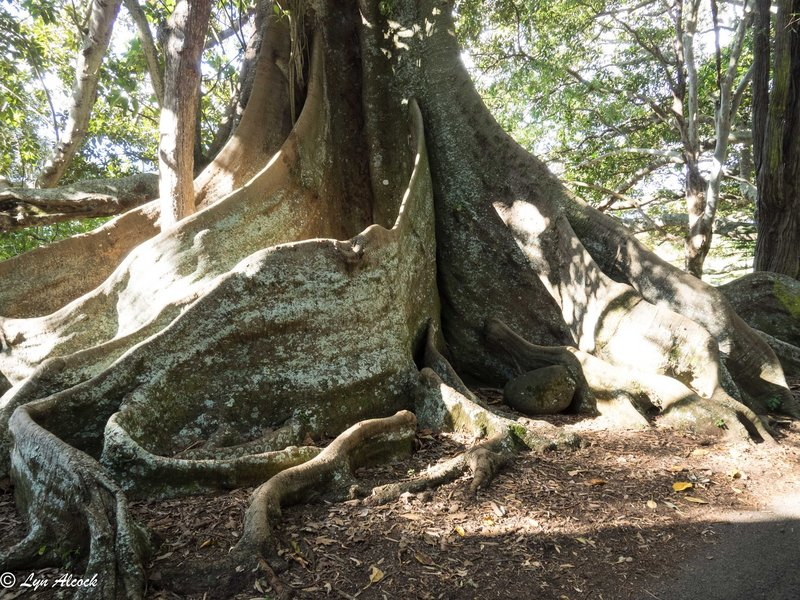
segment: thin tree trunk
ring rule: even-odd
[[[101,62],[107,50],[120,5],[121,0],[93,0],[88,31],[84,39],[84,43],[76,59],[75,77],[69,114],[63,133],[52,154],[46,162],[37,182],[37,186],[43,188],[54,187],[59,181],[81,144],[86,134],[91,112],[95,102]]]
[[[686,95],[684,105],[685,109],[686,133],[684,141],[685,167],[685,184],[686,202],[689,224],[685,245],[685,267],[688,272],[699,278],[702,274],[702,266],[710,244],[710,224],[705,217],[706,200],[705,195],[707,184],[700,171],[699,164],[701,149],[698,127],[699,106],[698,77],[694,49],[694,39],[697,28],[700,0],[687,0],[681,13],[683,18],[681,31],[682,37],[680,46],[683,53],[682,59],[686,73]]]
[[[152,86],[159,106],[163,106],[164,94],[163,70],[159,62],[158,57],[158,53],[150,27],[145,14],[137,0],[124,0],[125,5],[136,25]]]
[[[169,23],[170,30],[166,46],[165,97],[161,115],[160,128],[159,163],[161,208],[161,227],[165,228],[195,212],[193,180],[195,133],[201,75],[201,57],[211,9],[210,0],[181,0],[176,6]]]
[[[690,273],[698,277],[702,277],[703,265],[711,244],[715,219],[720,197],[720,190],[723,177],[723,166],[726,161],[732,126],[746,86],[752,76],[749,70],[735,90],[734,85],[746,33],[751,15],[750,8],[745,1],[743,13],[735,31],[734,38],[729,47],[728,64],[724,75],[720,74],[718,81],[718,97],[715,113],[715,145],[709,173],[706,179],[706,187],[702,212],[694,224],[690,213],[690,223],[689,240],[687,246],[687,267]]]
[[[707,184],[700,171],[698,160],[687,160],[685,171],[686,182],[685,187],[686,201],[689,224],[689,228],[685,244],[685,271],[701,279],[703,270],[703,263],[710,247],[711,235],[711,221],[705,218],[706,200],[705,196]]]

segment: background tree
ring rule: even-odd
[[[725,173],[733,171],[748,148],[740,146],[732,162],[727,159],[731,142],[747,142],[750,132],[734,131],[751,72],[741,67],[751,6],[728,3],[707,5],[697,1],[601,2],[517,3],[509,0],[490,4],[466,2],[462,10],[462,35],[467,41],[491,107],[522,142],[546,155],[563,170],[572,187],[595,201],[601,210],[631,210],[644,218],[648,228],[660,228],[650,215],[665,211],[657,206],[683,196],[688,220],[685,238],[685,264],[688,271],[699,277],[709,249]],[[528,106],[519,98],[542,98]],[[729,185],[727,191],[739,195],[735,185]]]
[[[659,259],[617,222],[575,198],[539,161],[515,143],[488,113],[463,65],[448,4],[435,0],[340,2],[290,2],[267,14],[251,92],[238,125],[225,145],[195,181],[197,212],[161,232],[157,201],[135,208],[96,230],[0,263],[0,302],[0,369],[7,389],[0,403],[0,474],[9,474],[30,530],[26,538],[0,553],[0,569],[33,568],[75,558],[86,574],[98,574],[94,597],[140,597],[144,591],[148,537],[128,511],[128,498],[178,495],[257,484],[239,544],[220,565],[186,565],[193,584],[228,596],[256,568],[278,568],[272,533],[283,505],[323,492],[337,499],[359,491],[353,475],[360,465],[410,451],[415,427],[457,428],[483,438],[475,449],[433,470],[451,476],[473,469],[475,485],[484,485],[517,448],[540,450],[575,438],[538,430],[528,420],[478,402],[463,379],[495,386],[553,365],[570,391],[569,409],[645,426],[659,413],[657,424],[720,433],[775,442],[761,415],[769,409],[800,416],[775,353],[735,312],[722,293]],[[387,488],[361,491],[383,498],[436,483],[430,474]],[[324,451],[306,441],[337,436]]]
[[[774,30],[774,52],[770,52],[770,1],[757,0],[756,12],[754,56],[753,127],[758,185],[757,213],[758,233],[754,266],[756,270],[772,271],[800,279],[800,186],[797,181],[800,174],[800,76],[800,3],[787,1],[777,2],[777,12]]]
[[[69,147],[75,150],[72,160],[64,160],[63,188],[50,193],[32,188],[60,138],[72,105],[76,56],[81,56],[91,3],[60,2],[42,3],[31,0],[16,10],[0,7],[8,47],[3,64],[9,84],[20,85],[3,99],[0,133],[6,142],[1,172],[7,180],[0,208],[0,258],[95,227],[103,221],[78,221],[74,219],[114,215],[157,197],[159,189],[151,173],[157,169],[158,124],[163,93],[163,54],[152,35],[170,15],[165,5],[126,0],[114,23],[114,32],[96,75],[96,95],[80,105],[92,112],[85,135]],[[195,163],[202,168],[225,144],[245,105],[252,83],[263,15],[271,8],[267,2],[235,7],[224,1],[213,5],[209,36],[205,41],[202,84],[195,139]],[[97,59],[99,52],[95,44],[92,55]]]
[[[193,178],[194,174],[195,132],[198,115],[198,105],[201,76],[201,58],[211,10],[211,0],[179,0],[169,20],[167,37],[165,45],[166,60],[164,100],[161,109],[159,153],[159,193],[161,200],[161,227],[168,227],[195,211]]]
[[[39,187],[52,187],[56,185],[84,138],[96,96],[101,64],[108,47],[116,18],[120,7],[120,0],[94,0],[90,6],[81,50],[77,55],[71,105],[64,128],[51,156],[47,160],[37,181]]]

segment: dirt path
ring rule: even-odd
[[[713,525],[716,540],[694,552],[665,576],[675,579],[665,582],[646,597],[669,600],[797,600],[800,596],[800,570],[797,565],[800,558],[800,486],[796,486],[792,491],[770,498],[767,508],[759,511],[735,511],[723,514],[718,524]]]

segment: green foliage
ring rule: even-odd
[[[766,402],[767,407],[769,410],[774,412],[779,410],[782,404],[782,400],[776,396],[771,396]]]
[[[0,149],[0,175],[16,185],[32,185],[65,122],[74,76],[74,60],[84,40],[86,4],[69,0],[23,0],[14,2],[0,0]],[[123,8],[118,16],[109,50],[103,62],[96,101],[85,141],[60,182],[66,184],[84,179],[116,177],[156,169],[160,110],[150,84],[143,49],[130,16]],[[214,138],[219,124],[230,112],[230,106],[239,88],[239,70],[249,30],[239,28],[253,12],[252,2],[219,0],[212,14],[211,31],[204,56],[201,104],[201,146],[206,149]],[[36,228],[0,235],[0,260],[65,237],[90,230],[106,219],[92,219]],[[174,10],[174,0],[141,3],[154,34]]]
[[[109,218],[93,218],[88,219],[68,221],[52,225],[37,227],[32,227],[9,233],[0,233],[0,260],[5,260],[41,246],[49,244],[78,234],[85,233],[99,226],[109,220]]]
[[[646,213],[683,195],[683,141],[672,111],[676,93],[681,97],[679,78],[687,76],[674,58],[675,26],[668,2],[631,3],[612,0],[492,1],[464,0],[458,4],[458,34],[472,63],[479,90],[497,119],[522,145],[542,158],[587,200],[595,204],[628,207],[620,216],[639,214],[641,206]],[[713,141],[717,87],[713,35],[700,33],[696,44],[699,96],[699,138]],[[723,192],[740,209],[749,204],[737,184],[727,184]],[[740,146],[732,146],[726,169],[737,171]],[[735,24],[736,14],[730,6],[720,7],[723,24]],[[748,103],[745,97],[740,123],[749,128]],[[712,31],[708,15],[703,12],[699,32]],[[727,64],[728,48],[723,40],[721,58],[723,66]],[[746,51],[740,76],[745,72],[749,55]],[[630,200],[612,196],[607,190],[614,190]]]

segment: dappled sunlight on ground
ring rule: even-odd
[[[581,424],[582,448],[539,455],[523,454],[474,500],[469,495],[466,477],[431,491],[406,495],[384,506],[371,506],[359,500],[331,504],[324,502],[287,509],[277,533],[280,550],[290,569],[281,576],[303,598],[537,598],[543,600],[675,598],[658,594],[684,570],[677,565],[686,557],[715,564],[735,518],[745,519],[754,536],[760,533],[758,522],[788,519],[773,512],[772,498],[795,498],[800,488],[800,423],[785,420],[778,423],[781,445],[776,451],[752,444],[738,444],[666,430],[608,431],[602,423],[573,416],[557,416],[546,419],[557,426]],[[133,503],[135,515],[153,530],[161,543],[151,564],[148,598],[204,598],[203,592],[188,594],[176,588],[174,575],[196,560],[210,565],[224,556],[238,539],[250,490],[242,489],[218,496]],[[407,461],[358,472],[366,487],[408,477],[474,443],[473,439],[451,434],[438,435],[424,430],[418,434],[418,451]],[[8,482],[0,486],[0,537],[7,540],[21,535],[21,524],[13,510]],[[251,589],[237,598],[265,597],[270,585],[262,572],[251,573]],[[493,403],[498,395],[486,390],[483,397]],[[207,582],[208,598],[213,598],[213,582]]]

